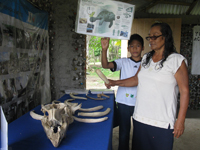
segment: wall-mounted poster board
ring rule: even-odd
[[[135,9],[135,5],[133,5],[121,2],[116,1],[104,0],[79,0],[78,3],[76,21],[75,28],[75,32],[82,34],[90,35],[94,36],[107,37],[118,39],[128,40],[131,34],[132,23],[134,16]]]
[[[50,102],[51,98],[50,92],[49,67],[48,27],[48,13],[44,11],[38,9],[32,5],[26,0],[0,0],[0,68],[0,103],[4,109],[5,115],[9,123],[22,115],[39,104],[44,103]]]

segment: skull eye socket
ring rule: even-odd
[[[59,125],[54,127],[53,128],[54,133],[57,133],[58,132],[58,128],[62,127]]]

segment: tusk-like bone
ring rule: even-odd
[[[101,105],[96,107],[90,108],[85,109],[83,108],[78,109],[81,111],[96,111],[102,109],[104,107]]]
[[[96,69],[95,71],[100,78],[107,84],[109,83],[108,79],[106,77],[101,71],[102,70]]]
[[[73,115],[74,120],[79,121],[77,122],[91,123],[96,123],[104,121],[108,119],[108,117],[106,117],[95,119],[86,119],[78,118],[74,116]]]
[[[86,95],[86,97],[94,100],[106,100],[106,98],[93,98]]]
[[[44,116],[34,113],[34,111],[31,111],[30,114],[32,118],[37,120],[41,120]]]
[[[68,94],[74,99],[83,99],[87,100],[88,99],[84,97],[74,96],[73,93]]]
[[[78,116],[82,116],[93,117],[99,117],[107,115],[110,111],[110,108],[108,108],[103,112],[96,112],[88,113],[80,112],[79,111]]]

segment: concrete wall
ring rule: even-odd
[[[52,99],[58,99],[64,94],[63,91],[67,89],[85,89],[85,59],[86,61],[85,52],[86,54],[85,45],[85,35],[81,35],[74,32],[77,7],[77,0],[54,0],[52,6],[53,10],[50,14],[50,19],[53,20],[49,23],[50,25],[49,29],[50,43],[50,63],[51,71],[50,75],[51,79],[51,87]]]

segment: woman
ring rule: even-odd
[[[173,139],[174,137],[178,138],[183,134],[184,130],[184,123],[189,101],[189,96],[188,75],[186,63],[186,59],[181,55],[176,52],[172,35],[172,31],[169,25],[165,23],[156,23],[151,26],[149,34],[146,38],[149,42],[152,51],[144,55],[142,60],[141,65],[136,75],[128,79],[122,80],[110,80],[109,84],[105,84],[109,88],[114,85],[129,87],[138,85],[137,95],[135,109],[133,116],[134,130],[133,134],[132,149],[137,150],[171,150],[173,147]],[[177,120],[176,117],[177,101],[178,89],[180,93],[180,108]]]

